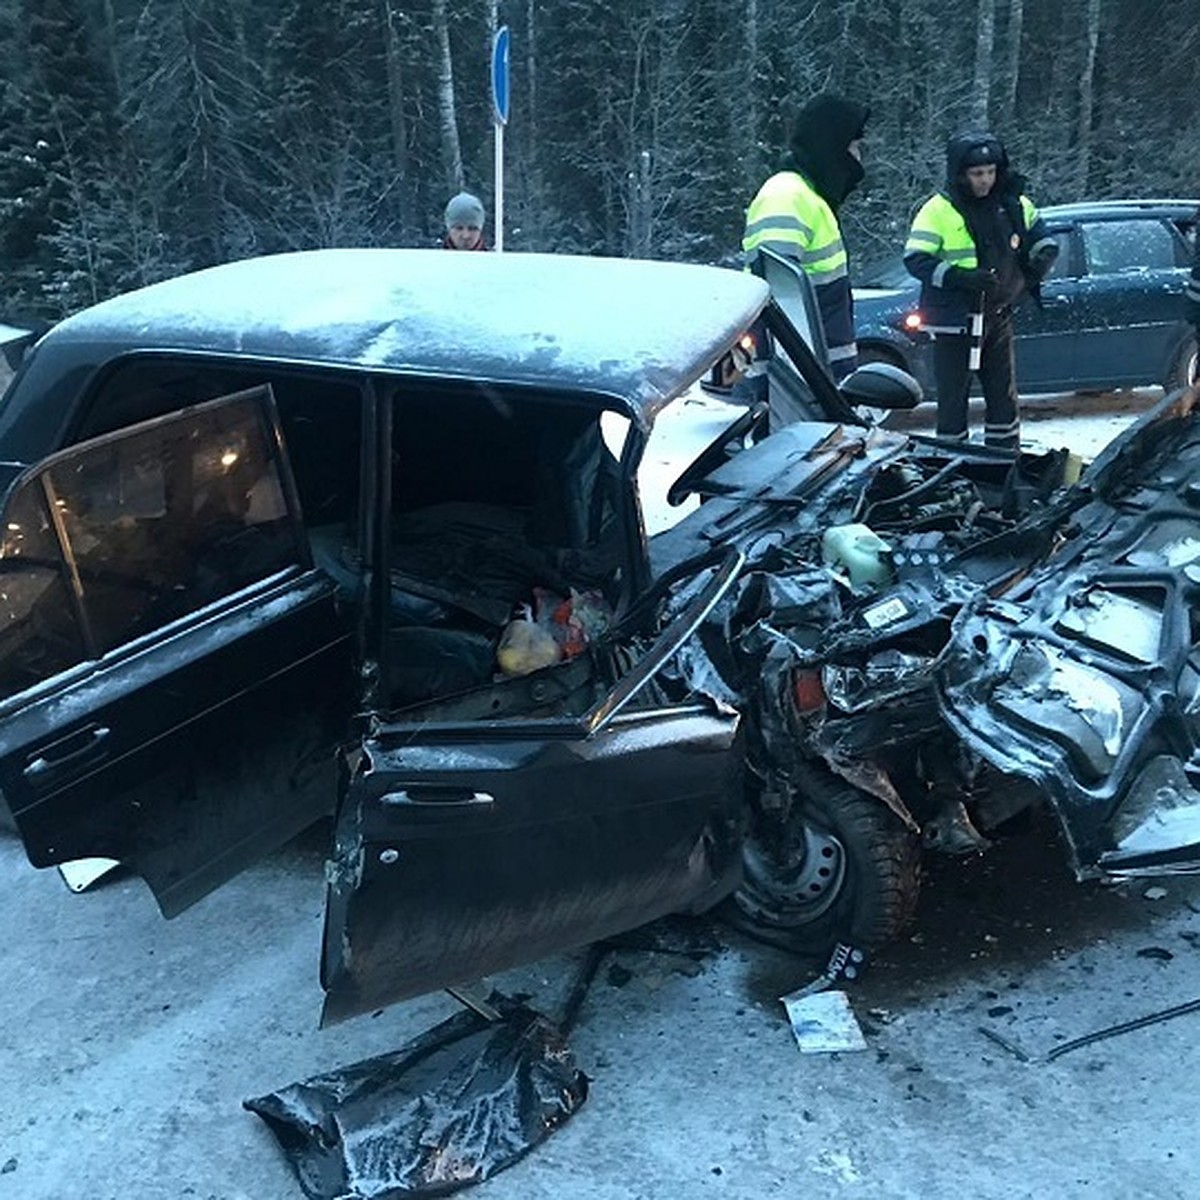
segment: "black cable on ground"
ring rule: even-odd
[[[1045,1057],[1045,1061],[1049,1062],[1069,1052],[1108,1038],[1136,1030],[1193,1012],[1200,1012],[1200,997],[1192,1001],[1088,1034],[1063,1044],[1048,1052]]]

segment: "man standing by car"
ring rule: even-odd
[[[852,300],[846,254],[837,214],[840,205],[863,178],[862,147],[868,107],[832,94],[821,94],[804,106],[793,124],[788,155],[781,170],[766,180],[748,207],[742,245],[747,267],[761,275],[759,252],[765,248],[797,261],[813,284],[829,354],[830,367],[836,379],[844,378],[857,364]]]
[[[1023,194],[1024,180],[1009,170],[1007,153],[999,139],[989,132],[967,132],[950,137],[947,146],[947,185],[926,201],[915,216],[905,247],[904,265],[922,284],[920,303],[925,329],[933,335],[933,362],[938,404],[937,431],[941,438],[966,441],[968,434],[968,408],[971,374],[977,372],[986,402],[985,444],[1011,450],[1019,448],[1020,426],[1014,371],[1012,312],[1027,292],[1037,298],[1039,284],[1059,252],[1030,199]]]

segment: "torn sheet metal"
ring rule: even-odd
[[[489,1002],[501,1012],[501,1020],[490,1023],[473,1011],[462,1011],[393,1052],[360,1062],[244,1102],[244,1107],[266,1120],[293,1168],[308,1200],[381,1200],[385,1197],[445,1195],[486,1179],[520,1159],[569,1118],[587,1098],[587,1077],[578,1069],[561,1030],[546,1017],[514,1001],[493,995]]]

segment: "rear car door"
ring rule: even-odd
[[[1109,387],[1162,383],[1181,334],[1181,294],[1187,267],[1186,248],[1180,233],[1169,221],[1154,217],[1131,217],[1123,220],[1082,222],[1080,227],[1087,264],[1087,274],[1082,296],[1080,333],[1081,381],[1084,386]]]
[[[733,554],[631,668],[606,692],[572,715],[488,719],[497,695],[485,697],[476,720],[422,718],[379,722],[348,761],[330,876],[323,955],[324,1023],[339,1020],[428,991],[458,984],[628,929],[671,912],[706,907],[734,888],[740,875],[742,804],[736,713],[707,702],[646,701],[657,676],[735,580],[742,558]],[[527,693],[521,702],[546,705],[588,665],[579,660],[513,685]]]
[[[35,867],[103,857],[124,863],[146,879],[166,916],[173,916],[332,808],[336,792],[336,744],[351,705],[351,643],[329,579],[313,570],[269,388],[263,387],[193,407],[79,444],[48,459],[17,482],[6,500],[0,562],[0,784],[8,811]]]

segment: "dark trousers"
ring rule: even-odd
[[[985,320],[980,367],[978,375],[986,403],[985,444],[999,448],[1018,449],[1020,435],[1018,403],[1014,380],[1014,350],[1011,318],[1006,315],[993,314]],[[937,434],[951,440],[966,440],[968,436],[968,409],[971,374],[969,366],[970,337],[965,334],[937,334],[933,342],[933,362],[937,399]]]

